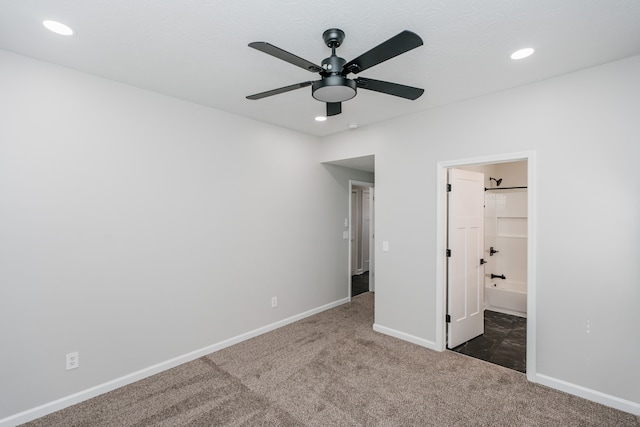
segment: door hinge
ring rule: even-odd
[[[446,257],[451,257],[451,251],[450,249],[446,249]]]
[[[452,190],[452,186],[451,184],[447,184],[446,190],[447,192],[451,192]]]
[[[447,323],[451,323],[451,318],[449,314],[447,314],[445,318],[446,322]]]

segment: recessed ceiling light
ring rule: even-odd
[[[74,31],[66,25],[56,21],[48,20],[44,20],[43,24],[46,28],[55,33],[62,35],[73,35]]]
[[[319,116],[315,117],[315,120],[319,122],[323,122],[327,120],[327,117],[323,116]]]
[[[531,48],[525,48],[517,51],[511,54],[511,59],[512,59],[516,60],[525,58],[533,54],[535,49]]]

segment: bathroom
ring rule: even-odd
[[[484,174],[485,197],[484,222],[484,268],[485,282],[484,293],[485,323],[484,334],[460,346],[453,350],[462,353],[523,372],[526,372],[526,328],[527,306],[527,223],[528,219],[527,160],[501,163],[467,166],[459,168]]]
[[[485,183],[485,309],[493,311],[522,317],[526,317],[527,302],[527,161],[522,161],[470,166],[460,168],[484,173]]]
[[[489,180],[485,193],[485,250],[488,255],[485,270],[485,309],[526,318],[527,306],[527,174],[526,161],[487,165],[493,169],[489,175],[485,174],[485,180]]]

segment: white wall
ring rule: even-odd
[[[372,175],[319,163],[319,139],[8,53],[0,50],[0,332],[0,424],[2,419],[223,341],[325,305],[348,298],[348,242],[342,238],[349,198],[349,179],[368,181]],[[80,369],[64,371],[65,353],[80,352]],[[278,308],[271,309],[271,296],[278,296]]]
[[[373,176],[318,162],[376,154],[376,241],[390,241],[389,253],[376,248],[376,323],[431,343],[435,340],[436,162],[534,149],[537,155],[537,371],[540,375],[640,405],[640,340],[635,332],[640,322],[640,204],[638,159],[640,128],[640,56],[326,138],[321,152],[314,138],[0,51],[0,339],[0,419],[40,405],[347,297],[347,243],[342,238],[349,197],[348,179],[371,181]],[[80,369],[64,372],[64,354],[80,350]],[[278,295],[279,308],[270,308],[270,297]]]
[[[368,154],[376,155],[376,324],[432,344],[436,341],[436,240],[436,163],[531,150],[536,152],[537,202],[535,219],[537,230],[537,335],[537,371],[539,380],[596,398],[601,394],[640,414],[640,339],[636,329],[640,326],[640,190],[640,169],[636,168],[640,149],[640,57],[635,57],[506,91],[325,138],[322,157],[325,161]],[[390,242],[390,252],[382,252],[380,245],[385,240]]]
[[[527,161],[518,161],[512,162],[500,163],[496,165],[495,176],[496,180],[502,178],[501,187],[506,187],[527,186]],[[491,181],[494,188],[495,186],[495,181]]]

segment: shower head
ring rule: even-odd
[[[498,179],[491,177],[490,176],[490,181],[492,180],[496,182],[496,186],[500,186],[501,182],[502,182],[502,178]]]

